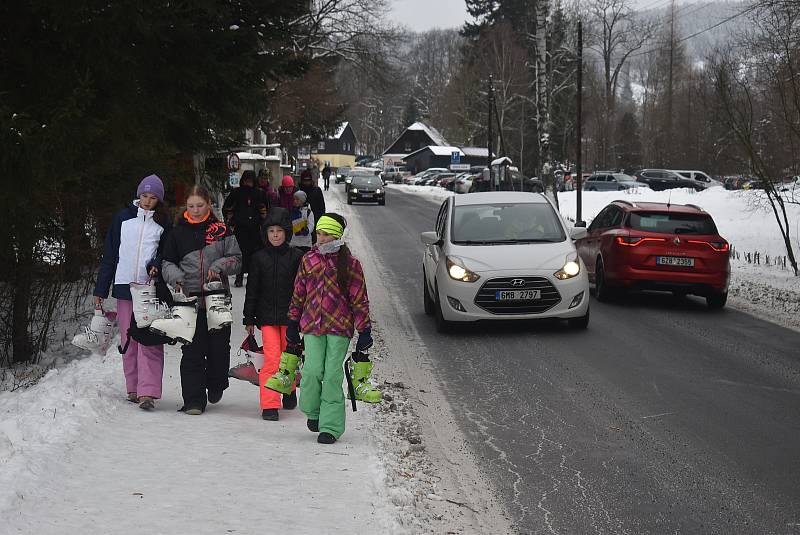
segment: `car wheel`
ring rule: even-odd
[[[707,296],[706,297],[707,305],[709,309],[721,309],[725,306],[727,299],[728,295],[727,291],[723,293],[713,293]]]
[[[578,330],[583,330],[587,328],[589,323],[590,316],[590,312],[588,308],[584,316],[573,318],[569,318],[567,321],[570,328]]]
[[[437,332],[442,333],[449,333],[452,329],[453,323],[449,321],[444,319],[441,304],[440,297],[437,285],[436,292],[435,308],[434,312],[436,327]]]
[[[347,202],[348,205],[352,205],[353,203],[352,199],[348,197]]]
[[[604,269],[602,260],[598,260],[595,271],[595,294],[597,299],[602,302],[608,302],[612,300],[613,296],[613,290],[609,287],[605,278]]]
[[[434,300],[430,296],[428,288],[427,279],[424,268],[423,269],[423,299],[424,311],[426,315],[433,315],[435,306]]]

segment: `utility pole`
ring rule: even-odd
[[[671,166],[673,163],[673,151],[672,147],[673,141],[673,121],[672,117],[673,111],[673,85],[674,81],[673,76],[675,45],[675,1],[672,0],[670,10],[670,32],[669,55],[668,85],[667,108],[667,138],[665,146],[669,148],[669,154],[666,156],[664,164]]]
[[[488,103],[488,134],[487,145],[488,151],[487,162],[487,166],[489,170],[489,190],[494,191],[494,180],[491,163],[493,158],[493,118],[492,116],[494,108],[493,74],[489,74]]]
[[[577,30],[577,50],[576,83],[577,87],[576,96],[576,110],[577,114],[576,119],[576,184],[577,188],[576,223],[582,221],[582,72],[583,68],[582,55],[583,42],[582,33],[582,23],[579,19]]]

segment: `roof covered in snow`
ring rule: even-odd
[[[461,149],[463,153],[467,156],[476,157],[483,157],[488,158],[488,148],[484,147],[462,147]]]
[[[349,122],[346,121],[340,124],[335,132],[329,139],[339,139],[349,125]]]
[[[460,148],[451,146],[441,146],[429,145],[408,154],[406,158],[414,156],[422,152],[427,150],[431,151],[434,155],[439,156],[450,156],[454,152],[459,152],[463,157],[464,153]]]
[[[440,132],[433,127],[429,126],[422,122],[416,122],[409,126],[406,130],[421,130],[425,132],[431,139],[435,145],[443,146],[448,145],[447,141]]]

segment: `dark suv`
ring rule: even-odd
[[[594,219],[588,229],[588,236],[577,241],[577,251],[586,265],[590,281],[594,281],[597,298],[602,301],[607,300],[620,291],[641,289],[670,291],[679,296],[690,294],[705,296],[709,308],[721,308],[726,304],[730,271],[728,242],[720,236],[710,215],[697,206],[656,203],[645,203],[617,200],[606,206]]]
[[[684,177],[679,173],[674,171],[663,169],[646,169],[639,171],[636,175],[636,180],[645,184],[655,191],[678,188],[691,188],[699,191],[703,189],[694,180]]]

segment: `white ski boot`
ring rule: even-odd
[[[226,289],[221,281],[212,281],[204,284],[205,304],[207,316],[208,330],[211,331],[224,328],[231,325],[233,321],[231,300],[227,293]]]
[[[156,289],[155,285],[136,283],[132,281],[129,285],[133,301],[133,313],[138,328],[145,328],[150,326],[154,320],[170,317],[170,308],[159,300],[156,294]]]
[[[76,335],[72,340],[72,344],[78,347],[101,355],[105,355],[111,343],[113,336],[114,321],[108,318],[101,307],[96,306],[89,326],[84,328],[84,332]]]
[[[170,317],[154,320],[150,326],[150,329],[184,344],[188,344],[192,342],[195,331],[197,315],[197,297],[186,298],[182,293],[173,293],[174,303],[169,316]]]

